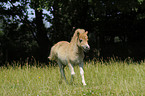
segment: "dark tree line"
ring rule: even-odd
[[[130,57],[134,57],[140,59],[144,59],[145,55],[145,31],[144,33],[145,27],[145,1],[143,0],[83,0],[26,0],[1,0],[0,3],[0,62],[3,66],[6,62],[10,62],[19,60],[24,61],[29,58],[30,59],[34,58],[38,61],[43,62],[48,62],[47,58],[49,54],[50,49],[52,45],[59,41],[64,40],[70,41],[75,29],[78,28],[83,28],[89,32],[89,42],[91,49],[89,53],[88,52],[86,58],[93,58],[118,56],[123,58]],[[28,20],[30,13],[28,13],[28,7],[30,7],[34,10],[31,14],[34,14],[35,18]],[[51,27],[45,27],[44,21],[45,17],[47,21],[51,23]],[[44,9],[50,12],[50,15],[44,13]]]

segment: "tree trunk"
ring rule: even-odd
[[[47,62],[47,58],[49,54],[49,49],[50,51],[51,44],[47,36],[47,32],[45,27],[44,27],[42,14],[42,10],[35,10],[36,20],[36,27],[37,31],[36,36],[38,41],[37,41],[39,46],[39,50],[38,54],[39,52],[39,57],[38,57],[41,62]]]

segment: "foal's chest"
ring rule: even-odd
[[[73,56],[69,59],[70,61],[70,63],[74,64],[74,65],[82,63],[83,61],[84,56],[82,55],[83,56],[76,55],[78,56]]]

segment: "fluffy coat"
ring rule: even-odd
[[[86,33],[84,29],[77,29],[74,34],[72,38],[70,43],[66,41],[61,41],[56,44],[51,48],[50,55],[48,58],[51,60],[56,60],[59,65],[61,74],[61,77],[64,77],[65,81],[66,79],[64,72],[64,69],[65,65],[68,65],[71,72],[71,83],[73,80],[73,75],[75,74],[73,66],[78,64],[80,68],[80,73],[82,77],[82,81],[83,85],[86,85],[84,77],[83,65],[84,63],[83,64],[84,55],[84,51],[86,51],[90,49],[90,46],[88,44],[88,37],[87,35],[88,31],[86,31]]]

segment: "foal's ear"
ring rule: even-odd
[[[86,31],[86,34],[88,34],[88,31]]]
[[[77,36],[78,38],[80,34],[78,30],[77,32]]]

